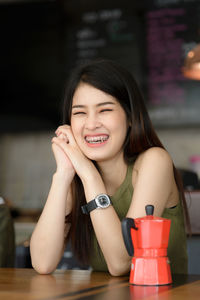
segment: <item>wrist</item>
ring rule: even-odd
[[[65,184],[70,185],[74,177],[74,174],[70,174],[69,172],[63,171],[59,171],[57,170],[53,175],[53,181],[56,181],[60,183],[61,184]]]
[[[87,180],[84,180],[82,181],[85,193],[86,201],[88,202],[95,198],[97,195],[102,194],[104,193],[105,195],[106,191],[105,186],[101,177],[99,173],[98,175],[93,177],[93,176],[88,177]]]
[[[106,194],[99,194],[101,195],[97,195],[94,199],[90,201],[86,204],[82,206],[81,207],[82,211],[84,214],[88,214],[94,210],[99,208],[104,209],[109,207],[112,203],[110,197]]]
[[[65,215],[69,215],[71,213],[72,207],[71,185],[71,184],[73,177],[71,180],[69,177],[66,173],[62,172],[56,172],[53,174],[52,185],[53,189],[57,191],[57,195],[56,199],[57,203],[61,203],[64,202],[65,204],[65,206],[64,211]]]

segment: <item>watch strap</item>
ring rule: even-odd
[[[90,212],[91,211],[97,208],[97,205],[95,199],[91,201],[85,205],[81,206],[82,212],[85,214],[89,214]]]

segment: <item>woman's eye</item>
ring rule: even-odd
[[[78,115],[85,114],[85,112],[81,111],[76,111],[78,112],[74,112],[73,115]]]
[[[99,112],[103,112],[112,111],[112,109],[103,109]]]

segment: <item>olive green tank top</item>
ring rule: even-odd
[[[187,243],[185,230],[183,213],[181,200],[176,207],[172,208],[165,208],[162,217],[166,218],[171,220],[170,234],[168,248],[168,255],[170,262],[171,269],[172,273],[177,273],[187,274],[188,268],[187,247]],[[129,165],[128,167],[126,176],[124,181],[113,196],[111,198],[114,207],[116,212],[121,220],[125,217],[128,211],[129,207],[131,203],[133,191],[132,180],[132,175],[133,165]],[[93,242],[93,248],[91,252],[92,253],[90,261],[92,266],[93,270],[98,271],[108,271],[106,263],[101,250],[98,244],[96,237],[94,235]]]

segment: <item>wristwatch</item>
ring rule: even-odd
[[[110,197],[108,195],[104,194],[101,194],[97,196],[92,200],[85,205],[81,206],[81,207],[83,214],[88,214],[95,209],[100,208],[102,208],[103,209],[108,207],[113,204],[112,203]]]

